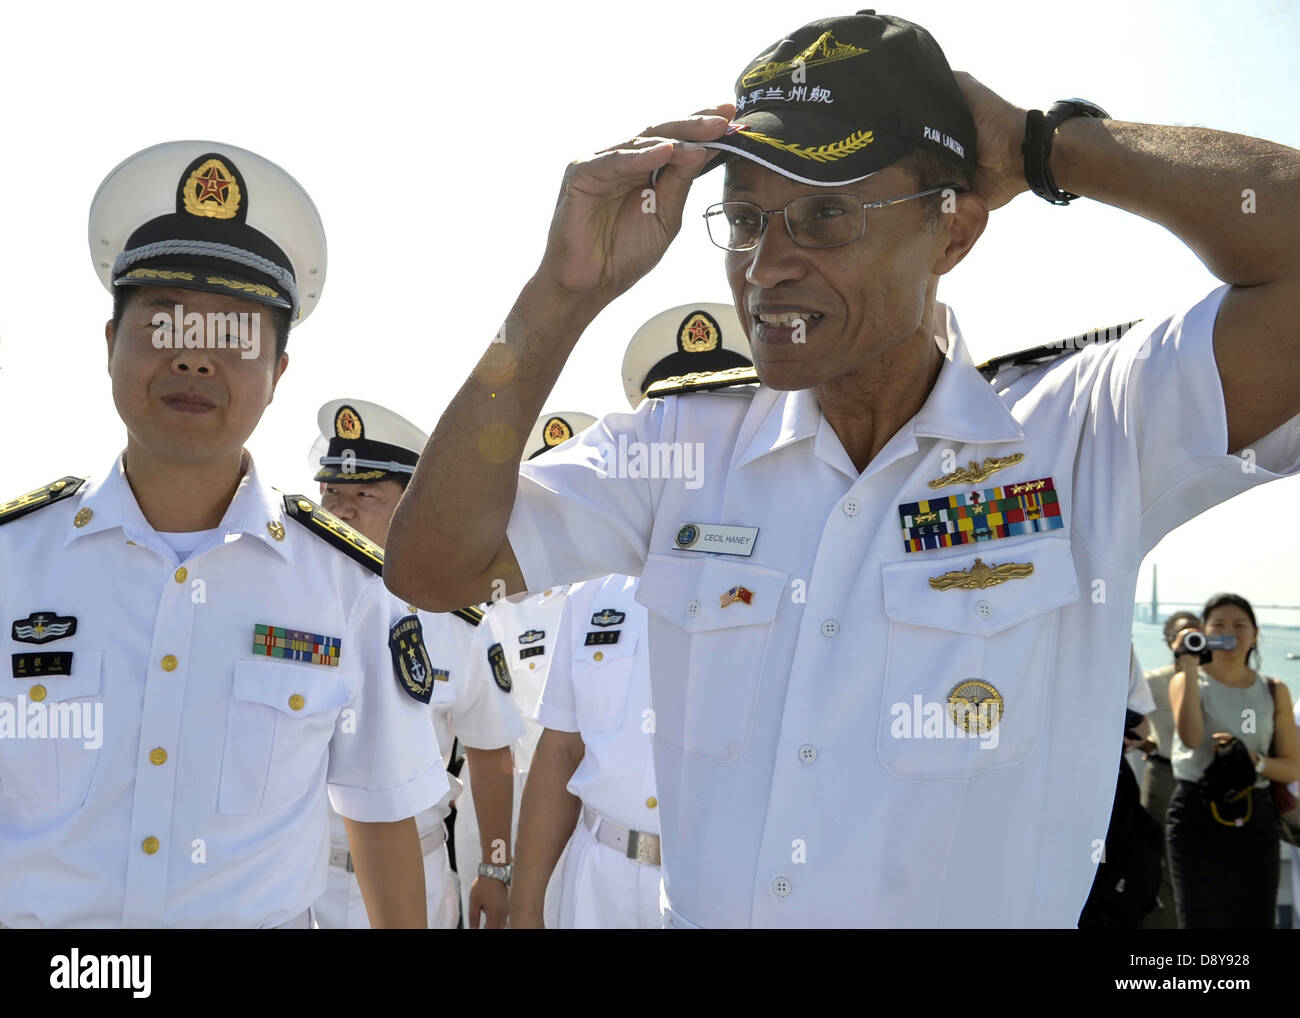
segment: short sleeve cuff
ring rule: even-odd
[[[440,761],[422,775],[402,785],[382,790],[372,790],[334,784],[327,785],[330,803],[337,813],[352,820],[362,822],[394,822],[413,817],[435,806],[450,789],[445,770]]]
[[[525,728],[522,721],[516,717],[510,722],[492,726],[469,727],[459,723],[455,725],[455,735],[465,747],[481,750],[494,750],[509,746],[525,734]]]
[[[546,728],[554,730],[575,733],[580,730],[575,713],[550,707],[549,708],[544,701],[539,704],[535,714],[535,719]]]
[[[525,487],[534,483],[522,473],[519,479],[520,490],[516,498],[507,530],[507,536],[529,591],[541,590],[558,585],[562,581],[552,575],[553,569],[545,550],[546,543],[541,530],[533,517],[524,492]]]

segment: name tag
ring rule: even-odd
[[[759,528],[695,523],[686,523],[681,526],[675,536],[673,549],[735,555],[748,557],[752,552]]]

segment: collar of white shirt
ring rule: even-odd
[[[102,479],[91,480],[80,499],[80,508],[91,510],[92,516],[83,526],[69,529],[65,545],[93,534],[120,527],[128,540],[162,551],[168,547],[142,514],[125,473],[124,454],[120,454],[113,466]],[[223,543],[246,535],[272,548],[287,561],[293,562],[293,542],[274,539],[273,530],[283,535],[286,522],[282,499],[275,490],[261,482],[250,453],[246,470],[216,532]]]
[[[917,449],[916,437],[931,437],[966,443],[1008,443],[1026,438],[1021,426],[972,361],[952,310],[936,301],[934,318],[944,326],[935,330],[934,340],[946,356],[932,392],[920,410],[890,441],[872,466],[877,467]],[[824,419],[812,389],[780,392],[761,387],[752,404],[740,434],[751,437],[737,446],[741,450],[734,466],[740,467],[801,440],[815,437],[814,454],[855,479],[858,475],[829,423]]]

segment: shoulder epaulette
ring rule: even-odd
[[[1101,328],[1094,329],[1079,335],[1045,344],[1041,346],[995,357],[977,366],[977,370],[990,380],[1002,369],[1009,366],[1039,366],[1086,347],[1119,339],[1142,319]]]
[[[476,605],[466,607],[456,610],[450,613],[476,627],[481,623],[484,617],[484,610]]]
[[[75,494],[85,482],[85,478],[66,476],[49,484],[11,500],[0,504],[0,526]]]
[[[383,573],[384,554],[383,548],[303,495],[284,495],[284,506],[286,514],[326,541],[378,575]]]
[[[753,366],[741,366],[713,371],[694,372],[684,375],[663,378],[649,386],[645,391],[645,397],[652,398],[693,392],[708,391],[723,388],[758,383],[759,379]]]

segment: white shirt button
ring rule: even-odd
[[[975,613],[978,618],[986,620],[992,618],[994,612],[992,604],[988,600],[980,599],[975,606]]]
[[[822,623],[821,630],[822,634],[829,638],[834,638],[838,634],[840,627],[838,622],[833,619],[827,619]]]
[[[693,618],[697,617],[700,614],[701,606],[699,601],[693,599],[687,603],[686,609],[688,617]]]
[[[786,898],[791,892],[793,886],[787,877],[781,876],[775,879],[772,884],[772,889],[778,898]]]
[[[860,512],[860,503],[855,497],[848,497],[843,500],[842,505],[842,510],[845,515],[849,517],[854,517]]]
[[[817,759],[818,753],[817,748],[810,744],[805,744],[799,748],[798,755],[800,762],[804,764],[811,764]]]

